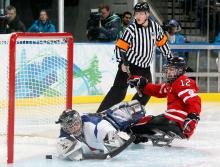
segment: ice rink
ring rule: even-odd
[[[36,138],[34,141],[24,145],[20,144],[15,144],[15,163],[11,165],[0,164],[0,167],[6,166],[9,167],[58,167],[80,167],[84,166],[95,167],[147,167],[145,166],[152,167],[220,167],[220,139],[220,102],[204,102],[202,106],[201,120],[194,135],[189,141],[183,140],[175,140],[172,145],[172,147],[153,147],[151,142],[137,145],[133,144],[123,152],[114,158],[107,160],[87,160],[75,162],[59,160],[54,156],[52,160],[44,158],[46,154],[53,154],[55,149],[55,141],[51,139]],[[164,111],[166,107],[166,103],[153,103],[146,106],[147,114],[156,115]],[[94,112],[98,105],[96,104],[82,104],[80,105],[75,105],[75,109],[81,112]],[[45,140],[47,144],[45,146]]]

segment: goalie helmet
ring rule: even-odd
[[[69,110],[64,110],[60,116],[57,122],[55,123],[60,123],[62,129],[67,133],[72,135],[76,137],[80,137],[82,133],[82,124],[81,117],[77,111],[68,109]]]
[[[186,63],[184,59],[181,57],[173,57],[175,58],[171,58],[164,67],[163,70],[163,74],[165,77],[166,82],[170,83],[174,82],[177,78],[185,73],[187,66],[186,68]]]
[[[150,12],[150,10],[149,6],[147,2],[141,2],[137,3],[134,7],[134,12],[136,12],[145,11]]]

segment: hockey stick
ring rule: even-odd
[[[120,55],[124,65],[125,65],[126,68],[126,72],[130,78],[132,75],[129,68],[129,62],[127,60],[125,52],[121,51],[120,50]],[[140,98],[141,97],[143,96],[143,95],[139,88],[136,86],[135,87],[135,88]]]
[[[125,142],[121,147],[113,149],[112,151],[104,154],[97,154],[83,155],[84,159],[100,159],[100,160],[113,158],[114,157],[120,153],[130,145],[135,139],[136,138],[135,135],[131,135],[130,139]]]

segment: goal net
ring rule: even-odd
[[[0,44],[1,57],[0,66],[0,80],[1,78],[0,90],[0,164],[5,162],[12,163],[14,159],[14,152],[20,152],[15,148],[27,143],[42,144],[40,138],[54,139],[58,136],[59,128],[54,122],[58,119],[59,115],[63,110],[72,106],[72,93],[73,59],[73,38],[71,34],[67,33],[17,33],[10,35],[1,35]],[[23,147],[23,151],[29,154],[31,150],[25,150]]]

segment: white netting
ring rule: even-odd
[[[58,134],[59,127],[55,123],[59,115],[66,107],[67,71],[67,57],[68,47],[66,38],[58,37],[56,38],[52,37],[42,37],[40,38],[32,37],[30,38],[18,38],[16,45],[16,78],[15,97],[16,95],[15,104],[15,136],[30,136],[51,137],[55,138]],[[8,36],[4,45],[0,45],[0,50],[3,50],[4,54],[1,54],[0,76],[1,80],[0,89],[1,93],[0,100],[0,143],[5,143],[7,134],[8,94],[8,71],[9,67],[8,40]],[[0,148],[0,159],[2,155]]]
[[[46,38],[48,39],[38,39],[24,40],[20,39],[17,41],[16,50],[17,51],[16,58],[16,101],[17,105],[22,106],[17,108],[16,113],[16,120],[15,125],[20,125],[15,127],[15,133],[23,133],[24,126],[30,125],[30,129],[25,130],[27,134],[32,133],[33,126],[37,125],[39,129],[35,130],[41,130],[46,128],[38,126],[41,126],[52,124],[54,127],[54,121],[58,118],[58,114],[65,109],[67,68],[67,45],[66,41],[62,40],[56,40]],[[25,124],[21,123],[25,120]]]

